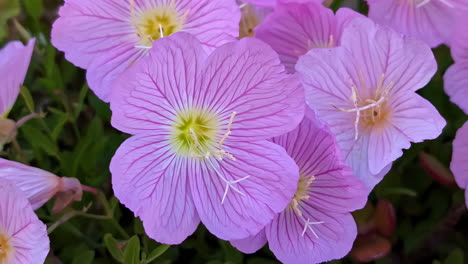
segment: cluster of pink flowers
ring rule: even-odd
[[[86,69],[89,86],[100,99],[111,104],[113,127],[132,136],[119,147],[110,165],[115,196],[142,221],[147,235],[161,243],[179,244],[192,234],[201,221],[210,232],[246,253],[255,252],[267,243],[278,259],[285,263],[317,263],[343,257],[349,252],[356,236],[356,225],[350,213],[364,206],[369,192],[381,181],[392,165],[412,143],[437,138],[445,127],[445,121],[430,103],[415,92],[430,82],[438,67],[430,48],[443,43],[451,44],[456,62],[446,74],[446,88],[453,101],[468,112],[468,105],[463,95],[468,93],[468,35],[461,25],[455,39],[447,30],[468,4],[463,0],[369,0],[370,18],[344,7],[335,13],[317,0],[251,0],[241,3],[231,0],[66,0],[52,29],[52,43],[76,66]],[[81,185],[76,179],[60,178],[52,174],[11,161],[0,160],[0,189],[7,188],[11,194],[0,193],[9,199],[0,199],[0,260],[47,255],[45,228],[32,212],[59,192],[72,192],[75,200],[81,199]],[[11,62],[0,57],[0,76],[7,76],[0,100],[0,112],[7,114],[17,96],[30,59],[34,40],[25,48],[18,43],[10,43],[2,52],[22,63],[13,75],[5,73]],[[468,128],[466,124],[456,136],[452,168],[461,187],[468,187],[468,168],[465,163]],[[18,124],[0,116],[0,145],[13,141]],[[26,232],[32,247],[16,247]],[[22,221],[38,223],[20,232]],[[13,226],[6,214],[19,218]],[[239,33],[256,37],[237,39]],[[26,259],[11,263],[28,263]],[[18,48],[28,49],[16,54]]]

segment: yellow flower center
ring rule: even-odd
[[[13,248],[10,243],[10,239],[7,236],[0,232],[0,264],[7,264],[9,259],[13,252]]]
[[[186,17],[188,13],[183,14],[179,13],[174,0],[168,3],[157,6],[150,9],[139,12],[136,12],[134,5],[133,0],[130,0],[131,5],[130,7],[132,15],[132,22],[140,39],[140,45],[143,47],[151,47],[153,41],[170,35],[182,30]]]
[[[178,155],[179,154],[189,156],[203,157],[215,147],[217,142],[216,140],[219,130],[219,123],[217,115],[209,111],[201,109],[194,109],[192,108],[178,113],[175,121],[172,125],[171,141],[172,145]]]
[[[261,22],[259,18],[253,5],[247,3],[243,3],[241,7],[242,15],[239,28],[240,30],[239,35],[239,39],[246,37],[253,37],[255,34],[255,30],[254,32],[255,27],[259,25]]]
[[[310,186],[315,179],[315,176],[311,176],[309,177],[301,175],[299,180],[297,189],[295,194],[292,200],[289,204],[288,207],[292,209],[296,212],[297,215],[302,216],[302,213],[299,207],[301,201],[306,200],[310,198],[309,191]]]

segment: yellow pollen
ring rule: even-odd
[[[301,201],[309,199],[310,198],[309,194],[308,196],[309,188],[314,180],[315,180],[315,176],[305,177],[307,176],[301,176],[299,180],[297,189],[295,194],[292,200],[289,204],[289,208],[290,208],[294,210],[298,216],[302,216],[302,213],[299,207]]]
[[[358,139],[360,129],[368,130],[368,129],[385,124],[388,120],[389,116],[389,111],[387,103],[390,91],[394,85],[392,81],[386,86],[384,88],[385,75],[381,76],[373,97],[367,98],[363,98],[359,96],[356,85],[353,83],[351,86],[351,97],[350,97],[353,108],[347,109],[342,108],[332,105],[334,108],[347,113],[355,113],[356,117],[354,122],[355,134],[355,140]],[[366,83],[361,71],[359,71],[360,86],[364,91],[368,90]]]
[[[7,236],[0,232],[0,264],[7,264],[9,259],[13,252],[13,248],[10,243],[10,239]]]
[[[254,37],[255,33],[255,30],[254,32],[255,27],[259,25],[261,21],[260,21],[253,5],[246,3],[245,3],[241,5],[241,9],[242,15],[240,22],[240,26],[239,39],[246,37]]]
[[[130,5],[131,19],[132,23],[135,27],[137,35],[141,39],[138,47],[149,48],[152,46],[152,42],[158,39],[165,37],[182,30],[184,23],[189,12],[182,14],[178,11],[174,0],[169,3],[159,5],[149,9],[141,11],[135,8],[134,0],[130,0]]]

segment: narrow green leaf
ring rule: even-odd
[[[94,259],[95,253],[94,251],[90,250],[85,250],[87,251],[83,251],[79,254],[75,256],[73,261],[72,264],[92,264]]]
[[[109,252],[114,259],[121,263],[123,262],[123,254],[121,250],[122,249],[119,249],[117,240],[110,234],[106,234],[104,237],[104,242]]]
[[[140,242],[138,236],[133,236],[127,243],[124,253],[124,264],[139,264],[140,262]]]
[[[147,258],[147,262],[150,263],[152,261],[153,261],[159,257],[167,251],[170,247],[170,245],[169,245],[164,244],[159,246],[150,253]]]
[[[60,160],[59,150],[57,145],[47,136],[42,133],[41,131],[34,127],[28,124],[27,126],[22,126],[21,130],[32,145],[43,150],[44,151],[48,154],[55,157]]]
[[[31,113],[34,113],[35,111],[35,105],[32,97],[29,91],[26,86],[21,86],[21,88],[20,92],[23,98],[28,109]]]

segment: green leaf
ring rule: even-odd
[[[44,151],[48,154],[55,157],[60,160],[59,150],[56,144],[47,136],[43,134],[40,130],[36,128],[31,125],[33,122],[29,122],[29,123],[21,128],[21,130],[30,143],[32,145]]]
[[[94,251],[90,250],[85,250],[87,251],[83,251],[79,254],[75,256],[73,261],[72,264],[92,264],[94,259],[95,253]]]
[[[114,259],[121,263],[123,262],[123,254],[121,250],[122,249],[119,249],[117,240],[110,234],[106,234],[104,237],[104,242],[109,252]]]
[[[127,243],[124,253],[124,264],[139,264],[140,262],[140,242],[138,236],[133,236]]]
[[[23,98],[28,109],[31,113],[34,113],[35,111],[35,105],[32,97],[29,91],[26,86],[21,86],[21,88],[20,92]]]
[[[42,15],[43,11],[42,0],[24,0],[23,3],[27,13],[36,20],[38,20]]]
[[[170,247],[170,245],[162,244],[164,245],[161,245],[152,251],[147,258],[147,263],[151,263],[149,262],[153,261],[159,257],[167,251]]]
[[[464,262],[464,255],[463,251],[459,248],[455,248],[457,249],[452,250],[446,259],[445,258],[444,264],[463,264]]]
[[[0,40],[4,39],[7,33],[7,21],[11,18],[17,16],[20,12],[20,6],[18,0],[7,0],[5,1],[0,1]]]

